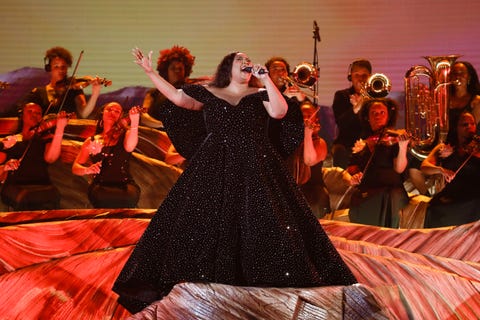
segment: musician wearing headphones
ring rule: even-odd
[[[332,107],[337,127],[337,134],[332,146],[331,152],[333,159],[333,166],[347,168],[351,154],[351,150],[355,142],[360,137],[360,133],[362,129],[360,119],[358,115],[363,101],[364,95],[365,85],[372,72],[372,68],[371,63],[367,60],[362,59],[354,61],[350,64],[347,78],[351,83],[351,87],[335,92]]]
[[[323,179],[322,167],[328,151],[326,142],[319,136],[320,126],[318,116],[318,107],[314,106],[298,86],[290,77],[290,67],[287,61],[281,57],[272,57],[265,63],[271,79],[285,98],[289,106],[286,117],[294,120],[290,123],[283,120],[270,120],[269,132],[271,140],[276,142],[277,149],[284,151],[286,157],[288,152],[287,166],[305,196],[312,211],[317,218],[321,218],[330,211],[330,198]],[[296,144],[291,146],[293,153],[289,151],[291,147],[285,146],[285,141],[301,141],[300,145]]]
[[[458,116],[457,121],[449,131],[448,137],[445,143],[441,143],[436,146],[422,163],[421,168],[422,172],[428,175],[441,174],[445,180],[446,184],[444,188],[433,196],[429,203],[425,220],[424,227],[429,228],[459,225],[473,222],[480,219],[480,139],[476,134],[477,128],[475,118],[471,113],[465,111]]]
[[[24,103],[33,102],[41,106],[43,115],[57,113],[62,110],[68,113],[75,113],[77,118],[88,118],[94,109],[101,90],[102,80],[97,77],[86,77],[82,79],[85,81],[75,81],[68,77],[68,69],[72,66],[73,58],[70,52],[66,49],[62,47],[54,47],[47,50],[44,58],[45,70],[50,76],[50,81],[47,85],[34,88],[20,103],[21,107]],[[84,93],[83,88],[90,84],[92,85],[92,93],[88,102]]]
[[[42,122],[42,109],[37,103],[28,103],[21,109],[20,117],[19,134],[4,140],[4,149],[0,154],[0,163],[4,163],[0,168],[0,174],[5,180],[1,193],[2,201],[15,211],[24,210],[57,209],[61,198],[58,190],[51,182],[48,171],[48,165],[55,162],[59,158],[61,151],[61,146],[64,129],[67,123],[66,113],[64,111],[59,113],[55,120],[54,134],[38,125]]]

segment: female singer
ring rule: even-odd
[[[408,195],[403,186],[402,174],[407,165],[407,151],[409,140],[404,130],[397,131],[392,135],[387,132],[393,128],[395,123],[397,110],[395,102],[390,99],[384,98],[380,99],[370,99],[363,103],[361,110],[361,118],[365,132],[364,135],[365,139],[357,141],[353,149],[352,157],[347,170],[351,174],[350,184],[357,187],[352,196],[349,214],[351,222],[395,228],[399,228],[399,211],[407,205],[409,200]]]
[[[132,312],[137,312],[167,295],[175,284],[187,281],[213,282],[243,286],[302,287],[354,284],[356,280],[319,224],[268,137],[267,126],[269,117],[282,118],[287,111],[287,103],[261,65],[254,65],[245,53],[234,52],[225,56],[219,65],[213,82],[208,85],[190,85],[178,90],[151,68],[151,53],[147,56],[136,48],[133,52],[137,64],[142,68],[160,91],[179,107],[204,111],[207,137],[191,159],[190,163],[159,208],[116,281],[113,290],[119,294],[119,302]],[[252,75],[261,81],[265,89],[248,86]]]

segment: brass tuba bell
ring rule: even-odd
[[[452,83],[450,80],[450,70],[451,66],[460,55],[449,55],[447,56],[428,56],[424,57],[430,63],[430,68],[421,65],[411,67],[406,73],[404,81],[405,85],[405,125],[406,129],[411,135],[412,139],[412,143],[410,147],[410,153],[420,160],[424,160],[432,149],[439,143],[445,141],[448,131],[449,90],[448,85]]]

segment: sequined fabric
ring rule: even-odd
[[[211,282],[247,286],[302,287],[354,284],[356,280],[331,243],[309,208],[293,179],[269,141],[266,129],[268,116],[261,100],[269,99],[265,91],[246,96],[235,107],[216,97],[200,86],[185,87],[185,93],[204,103],[207,138],[156,213],[123,269],[114,286],[114,291],[120,295],[119,302],[131,312],[137,312],[151,303],[162,298],[177,283],[185,281],[194,282]]]

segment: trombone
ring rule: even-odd
[[[318,72],[313,65],[307,62],[302,62],[294,68],[293,72],[291,73],[291,77],[287,76],[283,77],[282,78],[286,85],[290,87],[297,86],[303,88],[307,88],[313,91],[313,87],[317,81],[318,77]],[[314,99],[318,98],[315,95],[307,92],[303,92],[306,96]]]

